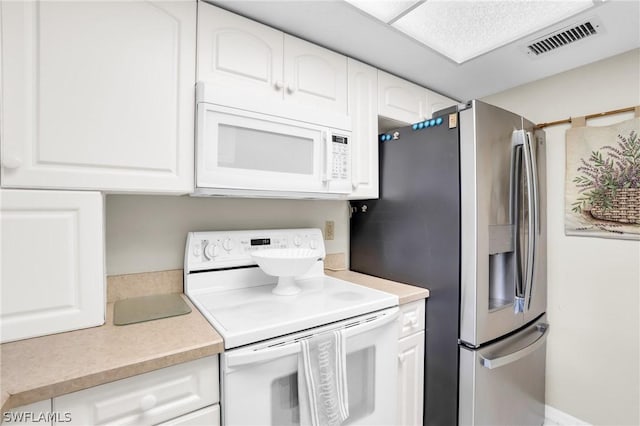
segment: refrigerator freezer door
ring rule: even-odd
[[[544,423],[546,338],[549,330],[545,315],[517,334],[508,337],[479,350],[474,350],[460,346],[460,390],[459,425],[505,425],[538,426]]]

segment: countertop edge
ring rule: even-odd
[[[22,388],[5,384],[0,394],[1,414],[14,408],[41,401],[112,382],[143,374],[175,365],[218,354],[224,351],[224,342],[222,338],[201,314],[196,307],[192,305],[186,296],[182,295],[192,309],[190,324],[195,321],[194,325],[198,324],[210,327],[211,335],[201,341],[148,355],[132,362],[127,361],[107,364],[104,369],[97,369],[87,374],[73,375],[72,377],[61,375],[60,380],[52,380],[48,383]],[[108,314],[105,324],[97,328],[109,326],[113,328],[112,321],[113,303],[107,303]],[[93,328],[61,333],[65,335],[93,333]],[[25,340],[46,339],[55,339],[56,334]],[[7,368],[6,359],[2,359],[2,369]],[[163,328],[166,323],[156,323]],[[20,341],[11,343],[21,344]],[[155,321],[166,321],[166,319]]]
[[[92,374],[67,380],[13,394],[3,392],[2,396],[3,400],[2,409],[3,413],[14,408],[98,386],[108,383],[128,378],[202,358],[219,354],[222,350],[222,343],[214,343],[208,345],[170,354],[165,354],[159,357],[106,370]]]
[[[428,289],[404,283],[389,280],[349,270],[334,271],[326,269],[325,273],[329,276],[351,282],[360,285],[393,294],[398,296],[400,305],[428,298],[430,294]]]

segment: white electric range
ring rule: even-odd
[[[395,422],[396,399],[386,397],[395,389],[397,376],[398,300],[397,296],[324,275],[325,249],[321,232],[317,229],[283,229],[239,231],[194,232],[188,234],[185,256],[185,293],[224,339],[225,352],[221,353],[222,424],[260,424],[299,425],[299,404],[297,390],[297,375],[301,340],[334,330],[342,330],[345,338],[350,418],[345,423],[356,425],[373,424],[391,424]],[[295,279],[301,291],[293,296],[272,294],[278,278],[266,275],[251,258],[252,251],[274,249],[302,248],[316,251],[317,259],[307,273]]]

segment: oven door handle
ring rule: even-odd
[[[300,352],[300,344],[297,340],[283,345],[275,346],[257,350],[252,350],[244,352],[228,353],[224,353],[226,367],[231,368],[242,366],[242,365],[255,364],[271,361],[271,360],[295,354]]]
[[[381,327],[398,319],[400,315],[399,309],[397,307],[389,311],[383,315],[373,320],[349,327],[347,324],[347,328],[343,329],[343,334],[345,338],[349,338],[356,335],[373,330],[373,329]]]
[[[223,354],[225,361],[225,368],[231,368],[238,367],[243,365],[263,363],[279,358],[299,353],[301,344],[295,340],[290,342],[280,345],[257,350],[252,350],[231,352]],[[397,320],[399,316],[399,309],[396,307],[379,317],[367,322],[351,326],[347,324],[346,328],[342,328],[344,337],[347,338],[381,327]]]

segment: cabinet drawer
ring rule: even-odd
[[[220,404],[215,404],[215,405],[207,407],[160,424],[157,426],[200,426],[204,425],[211,426],[220,426]]]
[[[55,398],[53,402],[54,411],[71,412],[71,424],[84,425],[99,425],[124,424],[148,425],[160,423],[213,404],[219,402],[218,356],[204,358],[136,376]]]
[[[425,329],[425,300],[420,300],[400,306],[401,316],[401,323],[400,338],[407,336]]]

